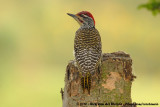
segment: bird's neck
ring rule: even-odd
[[[80,29],[87,28],[95,28],[95,25],[92,23],[85,23],[81,25],[80,28]]]

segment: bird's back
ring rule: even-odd
[[[94,73],[97,68],[98,65],[101,59],[102,50],[101,49],[101,39],[98,31],[96,30],[98,29],[92,28],[81,28],[83,29],[78,29],[76,33],[74,44],[75,57],[78,67],[81,73],[82,72],[84,74],[88,72],[92,74],[93,73]]]

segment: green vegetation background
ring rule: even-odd
[[[68,13],[76,13],[83,10],[88,10],[94,15],[96,22],[96,27],[99,31],[101,35],[103,48],[103,53],[119,51],[124,51],[130,54],[133,60],[133,71],[137,78],[133,83],[132,92],[132,98],[134,102],[142,103],[160,103],[160,60],[160,16],[158,15],[155,17],[145,9],[140,10],[136,9],[139,5],[147,2],[147,0],[100,0],[102,1],[94,0],[1,0],[0,3],[0,107],[61,107],[62,104],[60,92],[60,88],[64,86],[64,81],[65,69],[68,61],[74,59],[73,52],[73,47],[75,31],[79,28],[79,25],[70,17],[65,14]]]

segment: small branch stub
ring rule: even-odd
[[[130,54],[126,54],[123,52],[115,52],[113,53],[104,53],[102,57],[102,63],[100,69],[100,73],[95,73],[93,76],[92,74],[90,95],[89,96],[87,92],[83,94],[83,91],[81,87],[81,81],[78,70],[76,66],[75,61],[71,61],[67,66],[65,77],[65,82],[64,93],[62,89],[61,90],[63,104],[63,107],[107,107],[111,106],[113,107],[113,105],[119,107],[136,107],[134,106],[129,105],[126,103],[132,103],[131,96],[131,88],[132,82],[135,77],[132,73],[132,67],[131,69],[132,64],[132,60],[129,55]]]

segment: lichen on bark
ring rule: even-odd
[[[104,104],[111,103],[121,103],[123,104],[132,102],[131,95],[131,88],[132,82],[135,77],[132,73],[132,67],[131,69],[132,64],[132,60],[129,55],[123,52],[116,52],[112,53],[107,53],[103,54],[101,67],[100,68],[100,73],[96,73],[92,76],[91,91],[89,96],[87,92],[87,90],[84,94],[81,88],[80,81],[79,72],[75,64],[75,61],[72,61],[68,64],[65,77],[65,86],[62,100],[63,100],[63,107],[79,107],[77,106],[84,107],[92,107],[94,106],[90,104],[100,104],[96,107],[107,107],[112,105],[106,105]],[[120,107],[124,105],[114,105]]]

